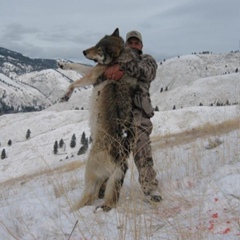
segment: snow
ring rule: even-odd
[[[168,60],[159,66],[158,75],[151,88],[153,105],[160,107],[152,119],[154,128],[151,137],[153,154],[163,199],[162,203],[150,203],[145,199],[138,182],[138,174],[131,155],[129,162],[129,167],[117,207],[109,212],[95,211],[101,200],[97,200],[93,206],[87,206],[75,212],[70,212],[70,207],[81,195],[84,185],[85,166],[89,150],[83,155],[76,155],[81,146],[80,141],[83,131],[89,138],[90,132],[88,124],[88,104],[91,88],[76,91],[68,103],[58,103],[41,112],[12,114],[0,116],[0,154],[4,148],[7,154],[7,158],[0,160],[0,185],[1,189],[0,208],[0,239],[7,240],[58,239],[82,240],[97,239],[130,239],[209,240],[218,239],[235,240],[240,239],[240,138],[239,73],[223,74],[226,64],[219,56],[205,55],[200,56],[192,55]],[[54,142],[62,138],[67,145],[54,156],[53,152]],[[240,62],[235,61],[239,55],[227,55],[232,72]],[[194,64],[204,63],[213,73],[205,72],[204,67],[195,71]],[[230,105],[218,106],[209,104],[217,100],[222,101],[229,100]],[[69,147],[73,133],[77,135],[76,148]],[[169,91],[159,92],[162,86],[169,86]],[[73,110],[78,106],[82,106],[83,102],[86,110]],[[49,71],[49,81],[57,82]],[[29,128],[31,133],[30,139],[26,139],[26,133]],[[205,106],[199,106],[196,101],[201,101]],[[9,139],[13,140],[11,146],[7,145]],[[171,109],[173,104],[177,106],[176,110]],[[30,81],[31,77],[22,80]],[[59,75],[60,85],[62,81]],[[198,93],[195,97],[193,93]]]

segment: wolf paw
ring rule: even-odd
[[[68,102],[68,101],[70,97],[69,97],[66,95],[64,95],[64,96],[60,98],[59,102]]]
[[[103,205],[96,207],[96,208],[94,212],[98,212],[102,210],[102,211],[107,212],[108,212],[113,208],[111,206],[103,204]]]
[[[64,62],[59,61],[57,64],[59,68],[63,69],[64,70],[71,70],[72,69],[71,64],[72,63]]]

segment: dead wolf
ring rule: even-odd
[[[104,191],[104,201],[100,208],[107,211],[116,206],[127,169],[128,169],[127,158],[129,157],[131,144],[134,138],[134,132],[132,111],[133,97],[134,93],[138,88],[137,79],[132,77],[125,73],[119,81],[111,80],[99,81],[99,76],[102,75],[107,67],[117,62],[137,60],[139,56],[129,48],[124,47],[124,41],[119,35],[118,27],[111,35],[107,35],[100,40],[96,45],[84,51],[83,54],[89,59],[93,60],[98,63],[89,74],[71,84],[62,100],[68,100],[72,93],[74,88],[89,85],[94,85],[91,101],[90,123],[92,139],[92,146],[87,160],[85,174],[85,187],[81,199],[72,208],[73,211],[78,209],[86,205],[91,205],[99,196],[100,190]],[[101,186],[105,186],[103,190]]]

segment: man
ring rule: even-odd
[[[114,65],[108,68],[102,76],[107,79],[119,80],[126,72],[130,75],[138,79],[138,82],[140,86],[140,90],[135,94],[134,99],[133,115],[134,119],[136,140],[132,149],[135,163],[139,173],[139,181],[145,195],[153,201],[158,202],[162,200],[162,199],[158,190],[158,181],[156,178],[156,172],[153,167],[153,162],[150,138],[150,135],[152,131],[152,123],[150,119],[154,114],[150,99],[149,90],[151,82],[155,79],[157,67],[157,63],[152,56],[146,54],[142,54],[143,43],[141,34],[137,31],[130,31],[126,36],[126,46],[131,48],[139,54],[139,61],[129,61],[127,60],[123,63]]]

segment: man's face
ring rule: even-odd
[[[131,48],[134,49],[138,50],[142,50],[143,46],[142,42],[137,38],[133,37],[127,40],[129,41],[126,42],[126,46]]]

